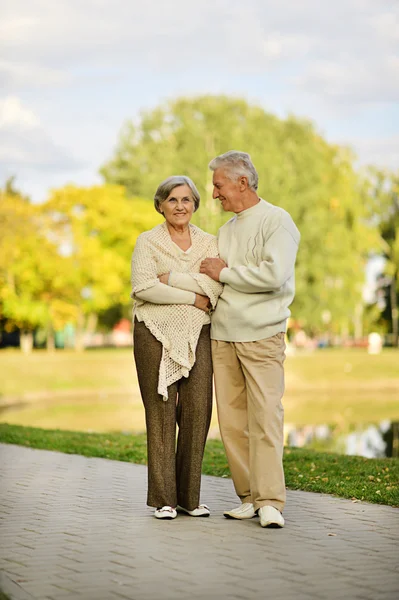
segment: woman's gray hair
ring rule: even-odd
[[[174,188],[184,185],[187,185],[190,189],[192,193],[194,204],[194,212],[198,209],[200,202],[200,195],[195,185],[191,179],[186,176],[178,175],[176,176],[171,176],[164,180],[158,187],[155,194],[154,199],[154,206],[157,211],[162,214],[160,209],[160,205],[167,199]]]
[[[209,168],[213,171],[219,168],[222,168],[226,170],[226,175],[231,179],[235,179],[244,176],[248,179],[248,187],[256,191],[258,188],[258,174],[254,166],[248,153],[232,150],[214,158],[209,164]]]

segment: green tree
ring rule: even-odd
[[[243,100],[219,96],[202,96],[189,99],[181,98],[142,114],[138,124],[125,123],[115,154],[100,171],[107,182],[124,185],[130,195],[152,197],[159,182],[171,174],[186,174],[194,180],[201,194],[201,206],[195,217],[198,225],[213,233],[232,215],[223,215],[217,201],[212,200],[212,183],[208,163],[214,156],[232,149],[244,150],[250,153],[259,175],[261,197],[288,210],[301,230],[302,238],[297,265],[297,293],[293,312],[307,330],[316,332],[327,327],[332,332],[352,332],[361,318],[364,268],[369,252],[380,246],[376,227],[368,222],[357,175],[353,167],[354,158],[348,149],[330,144],[318,133],[312,123],[292,117],[280,119]]]
[[[370,168],[366,185],[367,196],[366,201],[369,207],[370,217],[377,225],[383,242],[382,253],[386,260],[384,269],[385,307],[382,316],[392,334],[393,346],[399,346],[399,313],[398,308],[399,286],[399,173],[374,168]]]

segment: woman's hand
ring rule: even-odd
[[[164,273],[166,274],[159,275],[158,278],[160,282],[166,285],[168,285],[168,282],[170,273]]]
[[[201,295],[196,293],[195,296],[195,301],[194,306],[207,313],[209,313],[210,308],[211,306],[210,299],[206,296]]]

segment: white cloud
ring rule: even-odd
[[[292,71],[281,76],[295,93],[297,83],[302,91],[357,101],[366,94],[370,86],[364,84],[365,77],[354,77],[360,67],[369,71],[368,79],[379,81],[373,92],[374,99],[383,102],[391,100],[392,68],[379,73],[379,65],[385,62],[388,42],[391,55],[395,56],[395,44],[398,40],[398,3],[393,0],[336,0],[321,7],[319,0],[247,0],[244,4],[235,0],[172,0],[154,0],[150,2],[118,0],[60,0],[56,3],[44,0],[13,0],[4,11],[0,33],[4,61],[3,78],[11,90],[23,84],[27,87],[65,83],[83,80],[94,68],[99,78],[102,72],[119,69],[126,74],[138,69],[148,73],[148,77],[159,72],[175,73],[186,69],[194,72],[199,69],[239,75],[248,73],[261,76],[268,70],[291,65]],[[340,81],[345,87],[345,94],[340,91]]]
[[[288,59],[294,56],[297,58],[302,55],[306,55],[310,51],[312,43],[311,39],[307,38],[306,36],[296,35],[284,35],[280,33],[272,33],[264,38],[262,42],[265,57],[273,59],[273,58]]]
[[[393,11],[389,12],[385,12],[380,14],[376,14],[371,20],[371,26],[376,34],[378,36],[386,43],[391,44],[395,44],[399,43],[399,18],[398,11]]]
[[[3,88],[15,87],[19,88],[29,86],[35,87],[46,86],[55,86],[65,84],[71,82],[71,76],[65,71],[58,69],[46,67],[37,64],[27,63],[18,63],[4,60],[0,60],[0,84]]]
[[[336,0],[321,9],[319,0],[247,0],[244,5],[233,0],[203,0],[199,2],[183,0],[143,2],[139,0],[99,0],[94,4],[89,0],[60,0],[56,3],[33,0],[14,0],[4,19],[3,57],[14,65],[10,85],[38,85],[71,82],[71,72],[78,74],[90,70],[122,69],[126,73],[135,69],[148,70],[148,77],[155,72],[174,73],[184,70],[208,69],[233,74],[263,74],[268,70],[291,65],[291,73],[284,73],[287,85],[323,97],[339,98],[354,102],[367,101],[370,92],[373,101],[390,102],[397,97],[393,78],[397,71],[394,61],[397,54],[399,5],[391,0]],[[29,65],[38,77],[29,76]],[[376,83],[371,91],[373,79]]]
[[[13,16],[3,19],[0,23],[0,36],[3,44],[11,43],[15,43],[18,41],[24,42],[27,34],[35,28],[40,28],[40,23],[38,18],[33,16],[22,17],[18,16]]]
[[[395,102],[399,100],[399,57],[390,55],[377,62],[373,57],[369,61],[348,59],[348,62],[317,61],[308,67],[305,72],[295,79],[298,86],[308,91],[317,93],[336,101],[348,101],[361,103],[378,102]]]
[[[361,164],[374,165],[384,168],[389,168],[393,170],[397,170],[399,163],[399,134],[394,135],[370,138],[353,138],[351,143],[359,157],[361,157]]]
[[[39,120],[33,112],[23,106],[21,101],[18,97],[10,96],[0,100],[0,129],[11,127],[16,127],[19,129],[29,129],[37,127],[39,124]]]
[[[17,131],[7,128],[1,130],[2,142],[0,146],[0,164],[9,171],[20,172],[21,168],[26,170],[44,171],[51,170],[64,171],[82,168],[82,163],[72,157],[69,152],[57,145],[53,141],[42,128],[28,129],[24,131]]]
[[[3,125],[1,160],[31,171],[54,173],[66,174],[69,167],[79,180],[79,153],[94,170],[111,151],[119,124],[138,113],[140,108],[152,107],[167,98],[198,93],[230,93],[250,99],[279,114],[298,113],[316,120],[330,140],[347,135],[344,142],[355,146],[364,162],[394,161],[398,156],[395,138],[378,138],[379,125],[389,132],[391,124],[383,123],[385,105],[399,100],[398,0],[336,0],[332,3],[322,3],[318,0],[204,0],[150,0],[57,0],[13,0],[3,9],[0,30],[2,57],[0,61],[0,84],[10,97],[0,103],[0,121]],[[375,139],[356,138],[368,126],[367,118],[378,113],[373,129]],[[398,114],[391,105],[386,118],[392,120],[392,132],[397,131]],[[348,108],[363,118],[363,126],[347,118]]]
[[[55,168],[59,170],[79,168],[83,165],[52,140],[33,111],[26,107],[17,96],[9,96],[0,101],[0,133],[1,137],[0,152],[0,164],[8,171],[17,170],[21,168],[46,170]]]

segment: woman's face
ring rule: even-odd
[[[190,222],[194,209],[194,201],[191,190],[188,185],[184,184],[176,187],[172,190],[167,199],[160,204],[160,209],[169,224],[175,227],[184,227]]]

